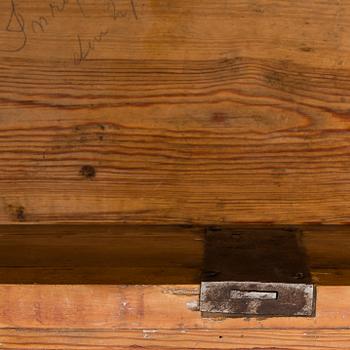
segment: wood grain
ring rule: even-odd
[[[214,2],[208,0],[178,1],[134,1],[134,9],[128,0],[119,1],[115,8],[95,0],[82,0],[83,13],[75,1],[59,9],[41,0],[16,0],[15,15],[11,17],[11,0],[3,0],[0,5],[0,189],[2,196],[0,206],[0,222],[7,223],[105,222],[161,224],[190,223],[210,224],[225,223],[350,223],[350,210],[346,204],[350,199],[349,151],[350,69],[349,55],[350,47],[350,1],[254,0]]]
[[[304,229],[303,244],[307,251],[314,281],[319,284],[317,318],[239,319],[204,319],[197,310],[199,273],[201,269],[203,228],[129,228],[77,226],[27,226],[22,224],[45,223],[193,224],[208,225],[251,223],[298,224],[350,224],[349,128],[350,94],[350,1],[287,0],[163,1],[158,0],[82,1],[2,0],[0,9],[0,224],[18,224],[19,229],[1,226],[0,255],[0,280],[12,279],[18,283],[54,283],[50,285],[0,284],[0,348],[4,350],[147,349],[349,349],[350,293],[348,285],[350,278],[348,227]],[[90,285],[85,283],[137,283],[144,285]]]
[[[199,283],[202,267],[204,228],[164,226],[74,225],[24,225],[18,226],[0,226],[0,283],[25,284],[39,283],[44,284],[176,284],[188,284]]]
[[[268,349],[281,350],[304,349],[349,349],[350,336],[348,327],[350,318],[348,303],[350,296],[350,287],[319,287],[318,296],[317,318],[222,319],[203,319],[195,306],[199,296],[199,285],[137,286],[88,286],[0,285],[0,348],[4,350],[43,349],[47,350],[92,349],[134,349],[138,347],[153,349],[215,349],[228,348],[237,350],[244,349]]]
[[[228,331],[192,330],[162,330],[147,329],[143,330],[105,331],[85,331],[67,330],[45,331],[38,333],[31,330],[4,330],[0,331],[2,350],[22,350],[26,349],[41,350],[74,350],[78,349],[89,350],[109,349],[111,350],[143,348],[158,350],[175,349],[179,350],[190,349],[218,349],[247,350],[302,350],[319,349],[332,350],[349,349],[350,333],[349,329],[325,330],[315,330],[311,331],[303,329],[297,330],[232,330]]]
[[[287,330],[308,329],[312,330],[323,329],[343,329],[348,328],[350,319],[349,301],[350,295],[350,287],[338,287],[319,286],[316,318],[245,318],[234,318],[230,319],[218,318],[202,318],[200,313],[196,307],[199,297],[199,285],[128,286],[124,285],[119,286],[39,285],[0,285],[0,328],[28,328],[40,330],[51,329],[79,329],[83,330],[96,329],[104,330],[111,329],[115,330],[130,329],[138,330],[147,329],[196,329],[219,330],[266,329],[282,329]]]
[[[90,225],[2,225],[0,229],[0,284],[31,284],[35,283],[48,284],[144,284],[148,285],[171,284],[200,284],[202,271],[206,268],[203,261],[205,242],[205,227],[166,226]],[[254,226],[250,228],[245,226],[230,227],[235,232],[262,235],[277,233],[281,239],[292,230],[300,230],[300,248],[305,251],[307,260],[306,264],[314,283],[318,285],[342,286],[350,284],[350,228],[346,226],[310,226],[298,227]],[[279,244],[275,242],[271,247],[271,265],[275,256],[274,249],[279,249]],[[250,247],[249,254],[254,254],[254,247]],[[247,246],[241,254],[248,254]]]
[[[261,318],[242,319],[202,318],[198,310],[199,290],[199,276],[202,266],[204,228],[169,226],[65,225],[12,225],[0,227],[0,278],[2,283],[7,279],[17,279],[15,284],[0,284],[0,349],[8,350],[41,349],[49,350],[90,349],[134,349],[140,347],[151,349],[272,349],[276,350],[309,349],[349,349],[349,325],[350,319],[349,302],[350,298],[349,277],[349,240],[348,227],[303,227],[302,242],[308,257],[313,278],[318,285],[316,318]],[[112,283],[142,283],[150,285],[113,285]],[[273,228],[254,228],[257,234]],[[52,285],[22,284],[46,281]],[[153,285],[167,280],[169,285]],[[83,283],[67,285],[62,283],[70,279],[70,283]],[[241,233],[247,227],[237,227]],[[101,284],[89,286],[88,282]],[[182,280],[186,285],[176,283]],[[101,285],[104,281],[111,285]]]

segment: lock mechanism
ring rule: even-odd
[[[200,309],[204,317],[223,316],[229,317],[266,316],[306,316],[311,317],[315,315],[316,301],[316,288],[311,281],[311,275],[307,266],[305,253],[302,248],[302,232],[296,230],[276,229],[261,230],[257,229],[223,229],[216,228],[207,230],[203,277],[201,286]]]
[[[299,284],[269,283],[249,282],[203,282],[201,288],[201,295],[200,304],[202,313],[211,313],[229,315],[240,315],[245,316],[249,315],[272,316],[313,316],[315,307],[314,302],[315,290],[313,285]]]

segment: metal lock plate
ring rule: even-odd
[[[200,305],[203,316],[243,316],[315,316],[316,290],[313,284],[307,258],[302,245],[302,232],[298,230],[268,227],[264,229],[254,228],[208,228],[206,234]]]
[[[315,312],[315,289],[313,285],[307,284],[271,283],[249,282],[202,282],[200,301],[200,309],[204,316],[207,314],[241,315],[264,316],[313,316]]]

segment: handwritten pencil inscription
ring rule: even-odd
[[[87,59],[90,53],[94,50],[95,50],[95,45],[100,42],[102,41],[102,40],[109,32],[108,28],[107,28],[91,39],[89,39],[84,42],[78,33],[77,37],[79,48],[79,52],[74,54],[74,63],[77,65],[81,63]]]
[[[21,39],[20,38],[20,43],[17,47],[10,49],[12,48],[6,49],[1,49],[1,51],[14,52],[18,52],[22,50],[26,46],[27,40],[27,36],[25,28],[25,22],[23,17],[18,11],[15,2],[15,0],[11,0],[11,8],[10,13],[9,20],[6,26],[6,31],[12,33],[18,33],[18,35]]]
[[[78,9],[82,19],[89,20],[89,16],[85,7],[84,0],[52,0],[48,5],[49,15],[43,16],[28,20],[23,16],[18,5],[19,0],[9,0],[10,6],[8,20],[4,27],[5,32],[11,34],[11,39],[9,36],[9,47],[0,47],[0,52],[16,53],[21,51],[29,44],[29,34],[45,33],[49,28],[51,23],[60,15],[74,6]],[[96,45],[104,39],[110,32],[111,28],[106,26],[99,30],[93,37],[83,39],[81,32],[76,34],[76,50],[73,54],[73,60],[75,64],[80,64],[87,60],[92,51],[96,50]],[[115,21],[126,17],[130,14],[137,21],[138,16],[134,0],[129,0],[129,9],[118,9],[117,0],[105,0],[103,4],[104,10],[109,17]],[[13,38],[14,34],[15,40]]]

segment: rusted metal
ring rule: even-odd
[[[206,235],[200,306],[203,315],[236,316],[315,316],[316,291],[313,285],[307,258],[302,243],[302,231],[290,228],[275,228],[269,227],[265,229],[251,228],[207,228]]]
[[[250,281],[312,284],[311,274],[308,265],[308,261],[302,243],[302,232],[298,230],[268,227],[264,229],[254,228],[216,228],[207,228],[205,242],[205,250],[202,281]]]
[[[313,285],[309,284],[273,283],[247,282],[202,282],[200,301],[200,310],[204,316],[212,314],[220,315],[233,316],[312,316],[315,314],[315,289]]]

